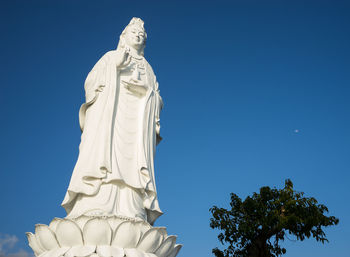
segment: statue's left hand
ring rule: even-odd
[[[156,134],[159,135],[160,135],[160,123],[158,122],[156,122]]]
[[[142,96],[146,95],[146,93],[148,89],[147,87],[143,85],[139,85],[135,83],[130,82],[126,82],[128,83],[125,83],[125,87],[131,92],[137,94],[142,97]]]
[[[156,145],[158,145],[162,139],[162,137],[160,135],[160,124],[159,119],[156,123],[155,129],[156,133]]]

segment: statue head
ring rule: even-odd
[[[125,48],[126,46],[131,47],[133,48],[143,56],[144,54],[144,50],[146,42],[147,35],[145,30],[144,27],[144,22],[139,18],[134,18],[136,17],[132,18],[130,22],[125,28],[120,36],[120,39],[117,48],[122,47],[120,48]]]

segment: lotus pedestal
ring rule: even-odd
[[[30,246],[37,257],[72,257],[77,256],[81,257],[85,256],[98,257],[175,257],[183,245],[176,244],[176,236],[167,235],[166,228],[162,227],[153,227],[146,222],[122,217],[94,217],[82,216],[75,219],[63,219],[57,218],[53,219],[49,226],[40,224],[37,224],[35,228],[35,234],[28,232],[27,236]]]

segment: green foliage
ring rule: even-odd
[[[260,192],[247,197],[243,202],[236,194],[231,193],[231,197],[230,210],[213,206],[210,210],[212,217],[210,220],[210,227],[214,229],[218,229],[222,231],[218,236],[219,241],[224,245],[228,245],[226,249],[222,251],[216,247],[213,252],[216,257],[273,257],[280,256],[287,252],[279,243],[285,239],[287,233],[294,236],[300,241],[312,237],[323,243],[328,241],[322,228],[338,224],[339,220],[333,216],[328,217],[323,214],[329,212],[326,206],[318,203],[316,199],[312,197],[304,197],[304,192],[297,192],[293,190],[293,184],[291,180],[286,180],[284,189],[280,189],[265,187],[260,188]]]

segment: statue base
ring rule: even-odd
[[[82,216],[72,219],[64,218],[66,219],[54,218],[49,226],[40,224],[35,225],[35,234],[28,232],[27,237],[30,245],[36,257],[73,257],[77,256],[81,257],[85,256],[98,257],[175,257],[183,245],[176,244],[176,236],[168,236],[165,227],[153,227],[145,221],[123,217],[114,216],[108,217],[98,216],[94,217],[90,216]]]

